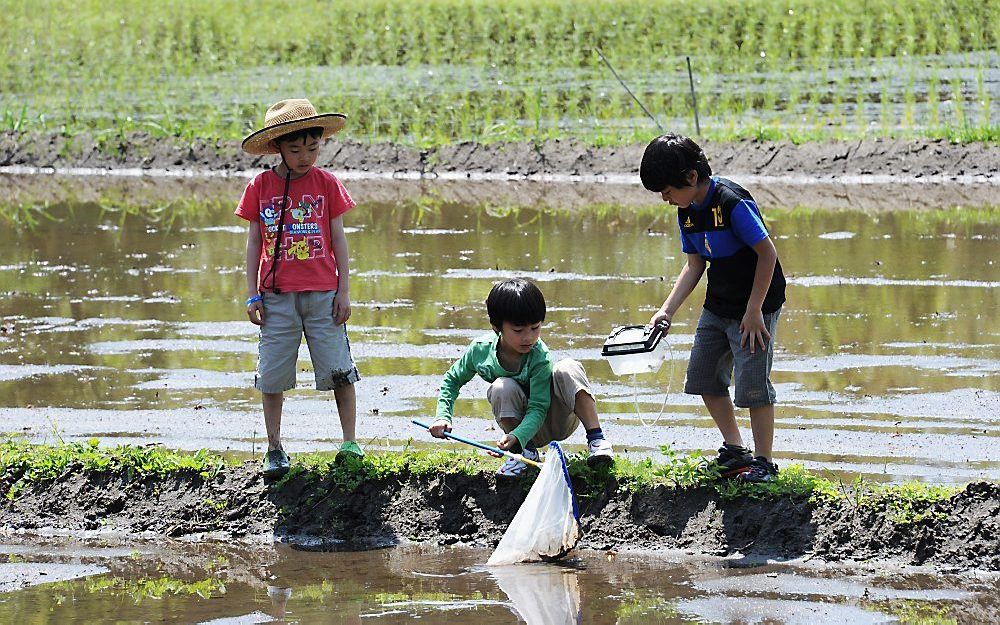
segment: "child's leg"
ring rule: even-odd
[[[754,441],[754,455],[771,460],[774,434],[774,405],[776,397],[775,391],[769,377],[772,366],[777,321],[780,314],[780,310],[764,315],[765,325],[771,337],[764,349],[758,349],[751,355],[748,347],[739,348],[734,344],[736,387],[736,405],[749,408]]]
[[[490,386],[487,391],[487,398],[490,404],[497,423],[503,432],[509,434],[521,424],[527,407],[527,395],[517,382],[510,378],[497,378]],[[497,476],[505,478],[520,476],[527,468],[527,464],[508,457],[497,471]],[[521,445],[516,445],[509,449],[514,453],[522,453],[530,459],[538,459],[537,451],[532,442],[528,441]]]
[[[333,302],[336,291],[314,291],[299,294],[306,340],[314,370],[316,389],[322,391],[333,390],[345,443],[356,441],[356,391],[354,384],[361,379],[352,358],[345,324],[336,325],[333,315]]]
[[[500,377],[496,379],[487,390],[487,399],[491,406],[496,421],[503,432],[509,433],[519,426],[527,409],[527,395],[517,382],[511,378]],[[525,447],[532,449],[530,441]]]
[[[283,393],[279,392],[277,393],[262,393],[262,402],[266,429],[268,440],[268,451],[281,448],[280,435],[280,426],[283,402]]]
[[[584,426],[588,444],[592,445],[597,441],[603,441],[605,437],[602,429],[592,388],[583,366],[578,361],[571,359],[564,359],[553,365],[552,397],[548,415],[538,435],[539,439],[561,441],[569,438],[580,424]],[[603,444],[610,454],[610,444]]]
[[[738,342],[738,321],[720,317],[704,308],[696,329],[694,342],[688,364],[684,392],[701,396],[705,405],[723,437],[724,443],[743,447],[742,437],[736,421],[733,403],[729,395],[734,359],[732,341],[734,331]]]
[[[267,323],[261,327],[257,373],[254,386],[261,392],[265,424],[268,437],[268,451],[281,448],[280,430],[283,402],[283,392],[294,388],[298,347],[301,341],[301,323],[295,307],[295,293],[264,293],[264,302]]]
[[[721,396],[717,395],[702,395],[703,401],[724,439],[724,443],[743,447],[743,440],[735,416],[735,409],[730,397],[726,394]]]
[[[356,393],[354,384],[348,384],[334,389],[335,399],[342,428],[344,441],[356,441]]]
[[[754,455],[764,457],[770,461],[772,457],[772,452],[774,433],[774,404],[750,408],[750,414],[751,424],[754,441]]]
[[[502,419],[504,418],[496,420],[501,429],[505,433],[509,433],[513,431],[519,425],[520,421],[513,419]]]
[[[577,416],[584,427],[588,432],[592,430],[601,428],[600,422],[596,406],[596,401],[590,393],[586,390],[582,389],[576,393],[574,411]]]
[[[568,438],[581,423],[585,428],[588,447],[588,465],[592,467],[606,466],[613,462],[613,447],[604,435],[597,412],[596,403],[589,380],[583,367],[579,362],[571,359],[564,359],[553,365],[551,403],[546,420],[536,437],[539,441],[546,440],[562,441]]]

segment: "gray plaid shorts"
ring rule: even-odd
[[[777,322],[781,311],[779,307],[775,312],[763,315],[765,325],[772,338],[763,350],[758,347],[751,356],[749,345],[740,347],[740,320],[723,318],[704,308],[699,320],[688,365],[684,391],[688,394],[718,396],[726,395],[735,370],[735,405],[744,408],[752,408],[774,404],[776,398],[774,389],[769,378],[772,365]]]

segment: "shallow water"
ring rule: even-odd
[[[60,195],[38,200],[45,210],[8,209],[12,243],[0,249],[0,429],[47,441],[98,437],[108,444],[158,442],[182,448],[206,447],[249,454],[262,449],[263,426],[253,385],[257,334],[242,312],[244,227],[232,214],[232,183],[201,181],[167,213],[133,196],[135,206],[81,202]],[[827,211],[764,207],[790,285],[778,332],[773,378],[778,392],[776,458],[853,477],[960,482],[1000,475],[1000,335],[997,312],[1000,308],[1000,207],[932,211]],[[613,325],[644,322],[666,294],[683,261],[668,207],[651,200],[648,208],[596,206],[568,210],[441,202],[429,183],[420,196],[396,204],[365,202],[365,181],[348,185],[362,204],[347,216],[353,271],[352,349],[364,379],[359,384],[359,437],[367,448],[400,448],[411,438],[431,444],[408,420],[432,415],[440,375],[471,339],[488,329],[482,302],[493,280],[518,273],[538,280],[550,306],[543,337],[556,354],[583,360],[600,397],[605,428],[620,453],[658,456],[661,443],[686,451],[717,448],[720,439],[699,399],[679,392],[703,289],[696,290],[674,324],[670,359],[657,374],[620,378],[600,357],[600,346]],[[341,433],[331,397],[310,391],[312,376],[303,345],[298,389],[288,395],[283,433],[288,450],[333,449]],[[465,388],[457,408],[459,431],[482,440],[495,439],[481,380]],[[568,442],[579,450],[584,436],[578,431]],[[665,400],[664,415],[652,424]]]
[[[488,552],[458,548],[402,547],[362,552],[316,553],[286,547],[172,543],[162,544],[54,540],[46,542],[0,544],[0,554],[10,561],[9,569],[48,570],[54,577],[71,567],[79,577],[0,594],[0,621],[50,623],[102,621],[112,613],[117,623],[164,622],[193,623],[407,623],[417,620],[434,623],[614,624],[724,622],[759,623],[860,623],[977,621],[999,608],[997,578],[901,573],[891,569],[853,569],[795,563],[752,566],[741,560],[641,554],[587,553],[556,564],[537,563],[505,567],[485,567]],[[0,566],[0,576],[13,576]]]

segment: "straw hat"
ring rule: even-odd
[[[325,139],[342,129],[346,122],[346,116],[342,114],[318,114],[312,104],[306,99],[289,99],[280,101],[269,108],[265,115],[264,127],[248,136],[242,141],[242,149],[252,155],[279,154],[279,150],[269,142],[284,135],[307,128],[318,127],[323,129],[322,139]]]

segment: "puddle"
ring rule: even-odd
[[[144,197],[159,198],[156,183],[134,188],[125,196],[136,206],[112,209],[97,197],[58,199],[75,188],[54,176],[29,181],[35,187],[47,181],[62,195],[50,196],[46,216],[17,227],[19,246],[0,249],[0,287],[7,313],[0,317],[0,427],[39,440],[103,438],[117,442],[158,442],[185,449],[205,447],[251,454],[264,438],[257,397],[250,387],[256,360],[256,328],[244,320],[241,266],[246,236],[228,201],[178,203],[170,215],[144,207]],[[1000,381],[999,282],[994,256],[1000,208],[918,211],[814,210],[765,207],[789,282],[772,377],[778,390],[776,449],[779,463],[798,462],[851,479],[858,474],[881,481],[912,479],[954,483],[1000,475]],[[409,199],[366,201],[347,216],[354,273],[351,342],[361,372],[358,434],[367,448],[398,449],[412,439],[428,444],[408,421],[432,413],[441,374],[472,338],[488,330],[481,304],[493,280],[515,273],[541,281],[550,308],[543,336],[556,356],[582,359],[600,396],[605,428],[620,452],[631,457],[656,456],[665,442],[682,451],[716,449],[720,438],[698,399],[680,393],[703,286],[692,295],[670,334],[671,363],[652,376],[616,377],[599,354],[605,335],[615,325],[644,322],[666,294],[683,262],[666,205],[580,205],[578,189],[566,195],[573,208],[560,209],[556,185],[541,204],[496,207],[472,192],[469,202],[453,191],[439,201],[437,183],[421,182]],[[293,452],[331,448],[340,434],[332,397],[309,391],[313,374],[303,345],[296,390],[288,394],[284,431]],[[479,381],[466,387],[458,403],[458,425],[466,433],[489,441],[496,437]],[[171,198],[198,197],[229,198],[240,191],[231,179],[171,180]],[[569,440],[570,449],[582,449],[582,429]],[[664,416],[646,429],[664,403]]]
[[[114,613],[118,622],[248,623],[406,623],[418,619],[436,623],[507,623],[516,621],[549,625],[577,624],[740,622],[749,623],[894,623],[902,616],[968,621],[991,613],[1000,589],[995,578],[979,578],[792,564],[734,567],[733,560],[585,552],[558,563],[484,567],[489,551],[413,546],[358,552],[304,552],[288,546],[81,541],[62,539],[28,545],[16,542],[0,545],[0,552],[19,561],[8,566],[50,572],[50,583],[0,593],[0,622],[21,622],[27,614],[45,614],[49,622],[94,622]],[[56,578],[57,572],[75,569],[75,579]]]

